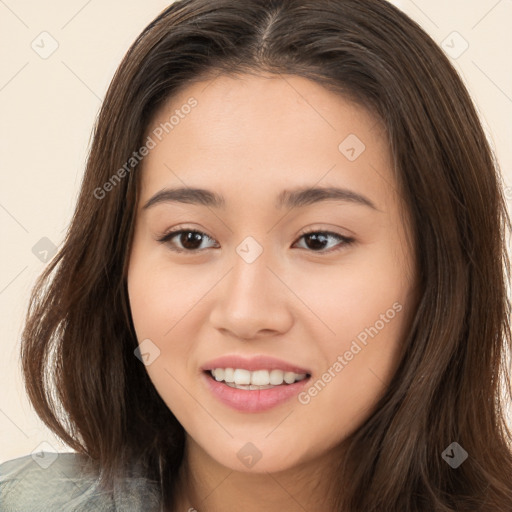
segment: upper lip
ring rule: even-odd
[[[268,370],[278,369],[284,371],[293,372],[299,374],[311,374],[310,370],[301,367],[295,364],[284,361],[273,357],[262,355],[255,356],[248,358],[233,354],[224,356],[208,361],[201,367],[205,372],[217,368],[232,368],[245,369],[249,371],[253,371],[265,369]]]

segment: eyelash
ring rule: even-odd
[[[184,249],[177,249],[176,247],[172,247],[170,243],[174,237],[180,234],[187,233],[191,233],[203,235],[213,240],[210,236],[203,232],[193,229],[187,229],[180,226],[179,227],[166,233],[161,237],[157,239],[157,241],[168,245],[171,250],[178,253],[188,252],[192,254],[207,250],[205,249],[196,249],[192,250]],[[320,250],[318,251],[310,250],[310,252],[322,254],[328,254],[339,251],[355,242],[354,238],[344,236],[334,232],[318,230],[313,230],[302,233],[299,237],[298,240],[308,235],[315,234],[320,234],[329,236],[337,239],[342,242],[339,246],[328,250]]]

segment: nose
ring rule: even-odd
[[[238,339],[248,340],[263,337],[274,336],[287,332],[293,324],[293,293],[287,286],[283,270],[271,268],[264,252],[256,259],[250,263],[237,255],[233,259],[234,263],[230,270],[215,289],[215,298],[210,317],[210,321],[214,328]]]

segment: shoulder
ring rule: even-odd
[[[158,510],[159,500],[156,486],[142,477],[133,476],[117,485],[112,494],[99,489],[99,475],[88,456],[76,453],[57,453],[43,452],[10,460],[0,465],[0,512],[32,512],[54,510],[69,512],[90,510],[105,511],[119,511]]]

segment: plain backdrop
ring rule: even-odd
[[[43,449],[51,451],[70,451],[40,421],[26,398],[20,372],[19,355],[20,334],[31,288],[55,249],[61,242],[73,211],[83,172],[92,128],[107,87],[124,54],[143,28],[168,5],[170,1],[158,0],[137,1],[133,0],[56,0],[43,2],[15,0],[0,0],[0,111],[0,232],[1,236],[0,269],[0,462]],[[468,86],[502,168],[506,187],[512,184],[512,64],[512,0],[402,0],[392,2],[417,21],[446,52]],[[512,201],[512,186],[506,194]]]

